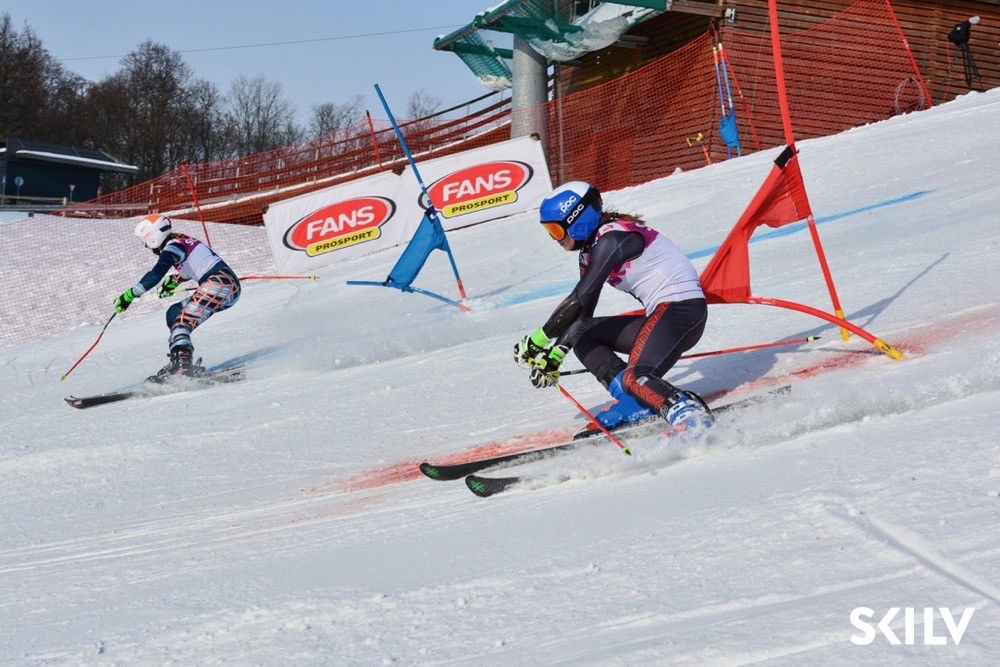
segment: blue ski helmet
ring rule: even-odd
[[[599,191],[592,185],[578,180],[561,185],[554,190],[542,201],[539,212],[541,223],[555,240],[560,240],[567,234],[576,241],[581,242],[590,237],[600,224],[602,213],[602,199]]]

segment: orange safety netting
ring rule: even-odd
[[[711,39],[708,32],[680,49],[632,73],[596,87],[547,103],[549,157],[555,181],[586,180],[605,190],[622,188],[668,175],[678,169],[692,169],[727,157],[727,151],[718,129],[722,115]],[[886,0],[862,0],[831,19],[805,31],[781,35],[791,115],[798,139],[827,135],[929,105],[929,95]],[[721,37],[732,97],[744,152],[777,146],[785,143],[778,102],[769,34],[724,28]],[[687,142],[701,133],[703,143]]]
[[[546,145],[553,181],[586,180],[605,190],[618,189],[728,158],[726,148],[718,126],[729,100],[719,98],[723,82],[716,64],[722,62],[745,153],[783,144],[782,122],[776,96],[771,47],[767,34],[727,28],[721,31],[722,50],[713,54],[710,32],[645,67],[607,83],[544,104]],[[366,122],[295,145],[245,157],[188,166],[122,191],[111,193],[70,209],[76,215],[130,216],[152,211],[219,222],[261,224],[263,207],[276,201],[406,164],[388,121],[382,121]],[[826,135],[929,105],[929,96],[887,0],[861,0],[843,12],[808,30],[782,35],[792,119],[800,139]],[[409,145],[418,161],[510,139],[510,100],[494,100],[485,108],[458,119],[423,119],[401,124]]]
[[[406,161],[402,149],[388,120],[362,121],[341,130],[297,144],[247,156],[200,164],[185,165],[159,177],[69,208],[65,213],[81,216],[125,217],[157,212],[185,218],[244,224],[262,224],[262,211],[270,203],[405,165]],[[419,119],[400,124],[408,145],[418,159],[429,159],[509,139],[509,100],[493,99],[486,107],[457,120],[433,118]]]

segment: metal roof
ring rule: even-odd
[[[139,168],[122,162],[102,151],[94,148],[64,146],[42,141],[26,140],[8,137],[0,147],[0,158],[26,160],[74,165],[106,172],[128,173],[134,174],[139,172]]]

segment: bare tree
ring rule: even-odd
[[[119,145],[109,147],[125,160],[140,167],[139,180],[157,176],[177,167],[184,158],[186,137],[183,126],[177,119],[183,118],[189,103],[188,87],[191,83],[192,73],[179,53],[163,45],[148,40],[123,58],[120,70],[100,84],[106,104],[110,105],[103,127],[112,136],[117,136]]]
[[[187,90],[187,103],[181,123],[185,138],[184,160],[188,162],[209,162],[225,157],[226,148],[223,133],[223,110],[224,98],[215,85],[207,81],[197,80]]]
[[[192,79],[192,72],[177,52],[164,45],[146,41],[122,59],[118,72],[93,85],[63,68],[28,27],[22,32],[16,31],[8,13],[0,14],[0,90],[17,91],[17,95],[8,95],[0,105],[0,134],[18,136],[74,145],[91,144],[141,169],[135,181],[158,176],[185,161],[214,159],[221,156],[220,95],[213,85]]]
[[[263,74],[251,77],[240,76],[233,82],[225,106],[223,121],[231,152],[237,155],[248,155],[288,145],[301,139],[302,131],[295,122],[295,111],[293,106],[283,98],[281,83],[267,81]]]
[[[425,118],[436,112],[441,104],[441,100],[422,91],[415,91],[409,98],[407,108],[407,115],[411,120],[405,123],[402,129],[411,150],[417,152],[430,148],[433,144],[433,140],[430,136],[438,125],[435,121]]]
[[[92,136],[82,120],[81,110],[89,83],[82,77],[65,71],[58,65],[46,83],[47,103],[41,111],[37,134],[38,138],[61,144],[82,145]]]
[[[126,152],[131,132],[127,125],[129,114],[130,99],[122,77],[111,76],[95,84],[90,85],[86,91],[80,107],[80,118],[89,133],[86,139],[92,141],[96,147],[129,164],[133,164]],[[130,176],[109,173],[102,175],[102,188],[106,193],[145,179],[145,175]]]
[[[35,120],[35,112],[45,101],[44,88],[39,84],[44,70],[44,63],[39,56],[43,50],[39,41],[29,27],[22,33],[17,31],[9,14],[5,12],[0,18],[0,90],[5,91],[3,103],[0,107],[0,126],[6,134],[25,135]]]
[[[329,102],[313,106],[309,130],[310,136],[317,136],[332,133],[345,128],[361,120],[363,100],[360,95],[356,95],[346,102],[339,104]]]
[[[440,99],[430,95],[423,91],[419,90],[412,93],[408,100],[407,113],[407,117],[411,119],[420,119],[433,114],[439,109],[442,103]]]
[[[27,25],[19,31],[6,11],[0,15],[0,89],[8,94],[0,101],[0,134],[77,145],[93,145],[128,163],[137,165],[141,172],[132,178],[113,174],[109,190],[158,176],[187,162],[204,162],[263,152],[302,142],[304,129],[296,123],[294,106],[284,99],[281,84],[258,76],[236,78],[226,97],[212,84],[195,78],[179,52],[149,39],[123,58],[118,71],[94,84],[64,69]],[[370,138],[350,135],[364,115],[362,96],[357,95],[342,103],[325,103],[313,107],[308,131],[318,139],[316,155],[362,154]],[[406,134],[424,136],[435,127],[435,120],[422,120],[438,110],[442,101],[419,90],[408,98]]]

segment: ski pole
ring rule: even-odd
[[[305,276],[283,275],[251,275],[247,276],[239,276],[238,280],[242,281],[251,280],[292,280],[303,279],[318,280],[318,276],[314,275]],[[198,288],[196,287],[189,287],[178,290],[179,292],[194,291]]]
[[[116,311],[107,321],[101,330],[97,338],[91,346],[86,351],[72,366],[68,371],[61,376],[60,381],[64,381],[67,377],[88,355],[97,345],[111,322],[116,316],[119,313]]]
[[[573,403],[576,408],[589,420],[592,425],[596,427],[601,431],[616,445],[627,455],[631,455],[630,449],[600,423],[596,419],[591,413],[574,398],[567,391],[561,384],[557,383],[555,385],[566,398]]]
[[[681,356],[678,360],[682,360],[717,355],[774,347],[817,341],[821,336],[808,336],[806,337],[753,345],[711,351]],[[559,376],[573,375],[577,374],[588,373],[587,369],[576,369],[568,371],[560,371]]]

